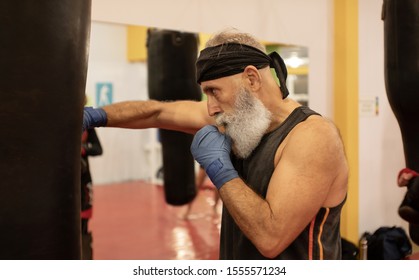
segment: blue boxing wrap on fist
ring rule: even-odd
[[[208,176],[216,187],[219,189],[227,182],[235,178],[239,177],[238,173],[234,168],[230,159],[231,145],[231,139],[218,131],[217,127],[208,125],[204,127],[196,133],[191,146],[191,152],[196,161],[205,169]]]
[[[107,122],[107,115],[105,111],[103,109],[99,108],[85,107],[84,110],[83,120],[83,124],[82,131],[96,127],[106,126]]]

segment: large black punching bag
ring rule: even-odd
[[[80,150],[82,115],[86,80],[91,0],[44,0],[40,1],[26,0],[1,0],[0,5],[0,132],[0,259],[80,259],[81,254],[80,229]]]
[[[383,7],[384,31],[385,81],[387,96],[391,107],[398,121],[401,131],[406,161],[406,166],[414,170],[419,171],[419,0],[385,0]]]
[[[178,100],[201,100],[201,91],[199,86],[196,82],[196,77],[195,64],[198,52],[198,38],[196,34],[167,30],[149,29],[147,41],[148,51],[148,87],[150,99],[163,101]],[[163,155],[163,176],[166,202],[172,205],[182,205],[188,203],[194,199],[196,195],[194,165],[194,160],[190,152],[190,147],[193,136],[186,133],[161,129],[159,132]]]
[[[401,131],[406,167],[419,172],[419,0],[384,0],[383,4],[382,17],[384,21],[384,41],[385,83],[388,100],[398,122]],[[406,195],[399,209],[399,215],[410,223],[409,229],[411,237],[419,245],[419,176],[409,182]]]

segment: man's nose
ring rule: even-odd
[[[222,112],[221,111],[221,107],[220,109],[218,102],[215,99],[215,98],[211,96],[207,96],[207,107],[209,115],[213,117],[214,116],[218,113]]]

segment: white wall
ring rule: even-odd
[[[389,104],[386,94],[384,79],[384,26],[381,17],[382,0],[371,0],[367,1],[359,1],[359,95],[360,101],[378,97],[379,101],[379,116],[369,116],[360,114],[359,123],[359,209],[360,216],[359,225],[360,235],[365,231],[373,231],[381,226],[391,226],[395,225],[402,226],[407,230],[406,223],[398,217],[397,210],[405,192],[405,189],[398,188],[396,184],[396,178],[398,171],[404,167],[404,154],[399,126]]]

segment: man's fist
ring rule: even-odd
[[[99,108],[93,109],[95,108],[89,107],[85,107],[84,109],[83,122],[82,131],[84,131],[91,128],[97,127],[106,126],[107,122],[107,117],[106,113],[103,109]]]
[[[207,174],[216,187],[219,189],[227,182],[235,178],[239,177],[230,160],[231,144],[231,139],[225,135],[220,133],[216,127],[207,125],[198,131],[193,140],[191,147],[191,152],[196,161],[205,169]]]

